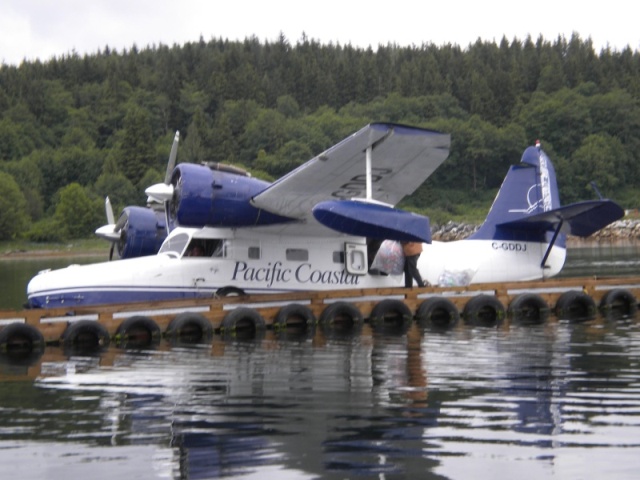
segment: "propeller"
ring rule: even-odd
[[[129,216],[127,213],[126,208],[120,216],[115,226],[114,230],[119,233],[118,240],[115,242],[113,242],[110,251],[110,255],[109,259],[111,260],[113,255],[114,245],[117,244],[118,254],[121,257],[123,257],[124,249],[127,242],[127,229],[129,222]]]
[[[95,232],[97,236],[111,242],[111,246],[109,258],[111,261],[115,243],[120,241],[121,237],[120,227],[116,224],[112,206],[108,195],[105,200],[105,208],[107,220],[108,223],[98,228]]]
[[[169,158],[165,175],[164,183],[159,183],[151,186],[146,189],[145,192],[148,196],[148,202],[154,201],[162,203],[168,202],[173,197],[173,187],[171,184],[171,179],[173,171],[175,167],[179,140],[179,131],[176,131]]]
[[[116,229],[113,210],[109,197],[107,196],[105,200],[105,207],[107,219],[107,224],[100,227],[95,231],[96,235],[106,240],[113,242],[117,241],[119,239],[120,235]]]
[[[173,197],[174,192],[174,188],[171,182],[173,171],[176,164],[177,152],[179,141],[179,131],[176,131],[170,153],[164,180],[164,183],[155,184],[147,188],[144,192],[147,194],[149,203],[156,202],[162,203],[164,207],[165,217],[165,226],[167,234],[171,231],[171,226],[169,214],[168,210],[170,202]]]

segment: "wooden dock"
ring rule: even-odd
[[[48,345],[71,346],[81,344],[100,346],[113,342],[123,345],[152,343],[164,338],[192,338],[198,341],[210,339],[214,335],[236,335],[243,332],[251,333],[263,329],[281,330],[286,329],[309,330],[317,327],[327,329],[347,328],[367,322],[373,328],[403,328],[414,322],[436,328],[452,328],[459,323],[493,327],[513,323],[542,323],[551,317],[576,321],[590,320],[597,317],[630,316],[635,314],[640,296],[640,277],[595,278],[587,277],[525,282],[474,285],[463,287],[445,287],[366,289],[337,291],[321,291],[252,295],[218,298],[50,309],[0,310],[0,353],[38,349]]]

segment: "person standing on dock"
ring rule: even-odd
[[[405,288],[411,288],[413,285],[413,279],[415,279],[419,287],[423,287],[425,286],[417,267],[418,260],[422,251],[422,243],[418,242],[402,242],[403,252],[405,257],[404,264]]]

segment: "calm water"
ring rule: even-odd
[[[33,479],[173,479],[256,478],[293,479],[321,478],[432,479],[536,479],[637,478],[640,465],[640,321],[636,318],[607,322],[600,319],[580,324],[552,320],[540,327],[472,328],[461,324],[450,332],[435,332],[412,326],[408,332],[393,335],[373,333],[367,326],[355,335],[325,336],[320,330],[311,338],[282,338],[269,331],[259,340],[235,341],[215,337],[211,344],[186,348],[163,344],[153,351],[127,351],[112,347],[96,356],[76,356],[51,346],[33,365],[0,364],[0,478]],[[582,262],[599,264],[596,274],[606,274],[605,262],[618,272],[635,273],[636,251],[582,250],[571,257],[566,269],[584,270]]]
[[[30,279],[36,275],[39,271],[50,268],[52,269],[63,268],[71,264],[82,264],[100,262],[108,259],[108,254],[101,256],[83,256],[76,258],[63,257],[57,258],[6,259],[0,259],[0,309],[21,309],[26,301],[26,288]]]

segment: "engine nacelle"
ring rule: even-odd
[[[253,196],[267,188],[270,184],[264,181],[229,171],[214,170],[208,166],[184,163],[175,167],[172,176],[173,194],[168,206],[169,218],[172,223],[183,226],[196,227],[206,226],[233,227],[264,225],[287,222],[292,219],[267,212],[251,205],[250,200]]]
[[[120,237],[117,243],[117,251],[120,258],[129,258],[156,254],[167,235],[164,212],[161,210],[155,210],[147,207],[129,206],[124,208],[116,224],[115,231],[120,232]]]

